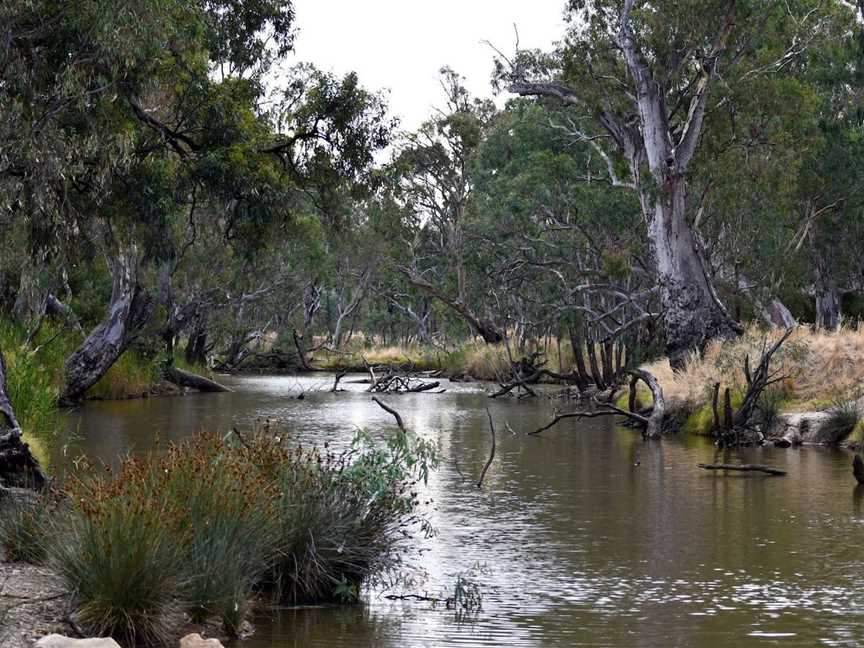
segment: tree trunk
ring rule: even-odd
[[[645,57],[631,21],[636,0],[623,0],[616,41],[630,80],[628,91],[638,115],[638,123],[631,119],[630,109],[622,115],[604,106],[597,115],[599,122],[628,164],[630,177],[620,177],[613,160],[596,139],[575,131],[583,141],[588,141],[606,163],[612,185],[636,189],[656,260],[668,357],[673,368],[680,369],[691,351],[702,351],[710,340],[739,332],[714,292],[692,230],[686,218],[686,174],[699,144],[707,103],[708,92],[735,22],[736,1],[729,0],[712,48],[702,53],[700,65],[694,67],[694,75],[689,81],[689,104],[677,115],[674,100],[676,92],[670,81],[678,73],[662,66],[667,61]],[[554,96],[569,104],[585,108],[581,91],[555,83],[527,83],[519,81],[510,85],[510,90],[521,95]]]
[[[829,262],[818,243],[818,226],[815,222],[810,229],[808,234],[814,274],[815,307],[816,313],[815,323],[817,328],[829,331],[835,331],[840,326],[841,312],[840,296],[833,278]]]
[[[773,326],[779,328],[792,328],[797,326],[797,321],[792,313],[780,299],[773,298],[763,310],[763,318]]]
[[[686,203],[685,178],[669,169],[665,177],[664,186],[652,209],[648,203],[650,199],[645,192],[640,196],[644,212],[653,213],[649,228],[659,272],[665,334],[666,353],[673,369],[682,369],[689,354],[695,351],[701,353],[712,339],[735,336],[737,331],[730,317],[720,302],[707,275],[704,263],[691,228],[685,217]]]
[[[15,416],[13,407],[10,399],[7,395],[5,377],[6,370],[2,352],[0,352],[0,485],[13,486],[28,486],[40,489],[44,486],[46,480],[37,461],[32,455],[27,444],[22,440],[20,427]]]
[[[72,404],[80,401],[88,389],[96,383],[122,355],[151,318],[154,308],[154,301],[137,282],[138,267],[137,250],[134,245],[121,251],[117,258],[110,261],[113,283],[112,294],[107,316],[88,336],[80,346],[70,355],[65,364],[65,387],[60,403]]]
[[[841,316],[841,307],[839,294],[835,287],[822,285],[816,288],[815,304],[816,312],[816,324],[817,328],[829,331],[834,331],[839,328]]]
[[[583,339],[574,326],[569,326],[569,333],[574,360],[574,365],[575,371],[578,377],[578,386],[581,391],[585,391],[590,382],[587,372],[583,352]]]
[[[205,377],[171,366],[166,368],[165,375],[166,379],[179,386],[184,387],[190,387],[202,392],[216,393],[223,392],[230,392],[231,389]]]
[[[193,330],[188,339],[185,351],[185,358],[187,363],[195,365],[207,365],[206,353],[207,331],[202,327]]]

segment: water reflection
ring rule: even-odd
[[[435,503],[431,515],[439,533],[407,559],[413,573],[424,577],[408,591],[449,594],[458,575],[478,564],[485,564],[483,610],[472,620],[458,624],[451,611],[427,604],[387,601],[380,590],[369,591],[366,606],[346,609],[306,609],[287,611],[261,623],[248,648],[307,646],[748,646],[857,646],[864,642],[864,619],[857,602],[864,594],[859,557],[864,521],[861,488],[854,488],[848,454],[821,450],[754,449],[724,459],[769,463],[790,471],[785,479],[744,473],[726,476],[699,470],[695,464],[716,458],[709,443],[693,438],[646,444],[631,430],[614,429],[606,421],[568,422],[536,438],[510,434],[504,423],[517,432],[535,429],[552,415],[548,402],[487,401],[480,385],[447,384],[448,393],[389,397],[412,430],[439,443],[444,461],[427,486]],[[329,394],[332,377],[312,378],[246,378],[235,381],[235,393],[88,405],[69,419],[81,437],[62,454],[55,448],[55,464],[83,451],[112,462],[121,453],[151,448],[155,430],[163,439],[176,439],[202,428],[226,431],[233,425],[248,426],[260,417],[281,423],[300,442],[345,444],[357,426],[383,434],[394,426],[391,417],[371,402],[362,385],[344,384],[349,393]],[[489,453],[487,404],[498,428],[498,453],[480,491],[474,485]]]

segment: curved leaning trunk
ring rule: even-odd
[[[131,245],[110,262],[113,283],[112,294],[107,316],[87,337],[81,345],[70,355],[65,364],[65,385],[61,403],[72,404],[80,401],[88,389],[96,383],[122,355],[151,318],[154,308],[154,299],[142,289],[137,280],[138,270],[137,248]]]
[[[5,375],[6,371],[5,362],[0,351],[0,486],[31,486],[38,489],[43,487],[46,480],[38,463],[31,453],[28,446],[22,439],[21,429],[16,419],[11,401],[6,391]]]

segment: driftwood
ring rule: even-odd
[[[166,369],[165,376],[167,380],[179,386],[197,389],[198,391],[210,393],[218,393],[231,392],[231,389],[208,378],[171,366]]]
[[[332,393],[338,392],[338,385],[341,379],[344,378],[347,373],[343,371],[336,374],[334,379],[334,383],[330,391]]]
[[[549,423],[527,434],[537,435],[553,427],[563,420],[570,419],[596,418],[606,416],[622,416],[634,422],[643,428],[645,437],[651,439],[661,438],[662,430],[662,424],[665,411],[665,401],[660,384],[653,375],[645,371],[635,369],[628,372],[631,376],[630,411],[617,407],[610,402],[600,402],[595,398],[591,400],[597,405],[597,409],[562,413],[557,414]],[[635,403],[635,385],[639,380],[644,381],[651,391],[654,398],[654,406],[648,416],[632,411]]]
[[[487,406],[486,411],[489,422],[491,438],[491,445],[490,454],[477,483],[477,488],[481,488],[486,474],[494,459],[496,450],[496,434],[491,414]]]
[[[722,422],[719,407],[720,383],[715,383],[713,387],[712,400],[713,429],[717,437],[717,444],[722,447],[733,447],[741,444],[742,432],[749,430],[761,396],[767,387],[786,378],[778,371],[772,372],[770,366],[773,356],[793,333],[794,329],[789,328],[771,347],[767,347],[767,343],[763,343],[762,354],[754,371],[751,367],[749,355],[744,358],[743,371],[747,387],[741,406],[735,411],[732,405],[731,392],[728,387],[723,390],[723,411]]]
[[[645,383],[648,387],[652,394],[653,402],[651,413],[648,418],[645,429],[645,436],[650,439],[658,439],[662,434],[662,426],[665,413],[665,400],[661,386],[655,377],[647,371],[636,369],[627,372],[633,377]]]
[[[394,409],[388,406],[376,397],[373,397],[372,400],[384,410],[389,413],[394,417],[399,428],[404,432],[406,431],[401,415]]]
[[[376,377],[373,370],[370,366],[369,370],[372,377],[367,392],[374,393],[420,393],[430,391],[441,386],[439,381],[424,382],[409,375],[390,374],[386,374],[380,377]]]
[[[711,470],[743,471],[760,472],[778,476],[785,476],[787,472],[783,470],[760,464],[707,464],[701,463],[697,466],[702,469]]]
[[[33,487],[40,490],[47,484],[47,479],[38,462],[30,451],[29,446],[23,441],[21,428],[16,418],[12,404],[7,394],[5,377],[6,371],[5,362],[1,351],[0,354],[0,485]]]

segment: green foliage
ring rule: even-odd
[[[38,334],[32,341],[28,342],[27,333],[23,328],[6,320],[0,320],[0,347],[3,351],[7,369],[6,390],[15,408],[16,416],[25,433],[36,438],[53,435],[61,428],[62,418],[57,408],[57,401],[62,385],[62,374],[65,357],[74,344],[74,338],[59,328],[49,325],[43,325]]]
[[[88,390],[86,397],[96,399],[119,400],[123,399],[144,397],[152,393],[156,385],[161,380],[161,366],[157,359],[144,358],[134,350],[129,350],[121,356],[102,378]]]
[[[829,445],[836,445],[847,439],[862,419],[862,413],[856,401],[835,401],[834,405],[828,410],[829,418],[820,425],[817,435],[819,442]]]
[[[271,438],[256,434],[237,443],[207,433],[173,446],[161,457],[124,459],[118,471],[75,478],[68,488],[69,508],[51,523],[49,553],[69,591],[73,592],[77,619],[88,631],[133,640],[161,640],[181,610],[198,620],[219,617],[227,632],[236,633],[246,616],[253,588],[270,589],[279,600],[309,602],[354,599],[364,580],[398,566],[398,550],[414,520],[419,502],[412,486],[427,477],[436,460],[432,445],[401,432],[380,445],[365,434],[359,435],[348,452],[283,447]]]
[[[714,419],[712,405],[709,398],[709,401],[688,415],[682,429],[689,434],[704,436],[714,436],[716,432],[714,425]],[[740,407],[743,402],[744,395],[740,390],[734,389],[730,391],[730,398],[733,414]],[[718,404],[718,412],[722,426],[724,423],[724,409],[723,392],[721,391]]]
[[[11,496],[0,501],[0,545],[5,551],[6,560],[23,562],[40,565],[46,559],[46,533],[50,517],[56,508],[56,503],[50,494],[34,494],[29,499],[22,499],[16,496]]]

